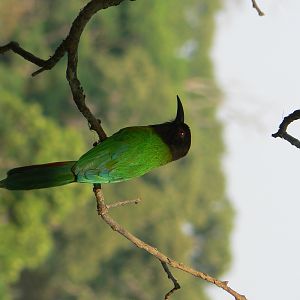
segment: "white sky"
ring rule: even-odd
[[[229,286],[246,295],[248,300],[269,300],[300,299],[299,285],[300,275],[300,198],[299,183],[300,151],[283,140],[271,138],[271,134],[277,131],[278,126],[284,116],[296,109],[300,109],[300,0],[281,0],[257,1],[267,16],[259,17],[252,7],[250,0],[228,0],[226,7],[217,17],[217,29],[212,56],[214,60],[216,76],[220,86],[224,92],[224,102],[220,112],[220,117],[225,124],[224,135],[228,150],[223,161],[228,183],[228,193],[236,209],[236,222],[232,240],[233,260],[231,271],[220,279],[229,280]],[[233,299],[228,293],[216,287],[210,287],[210,292],[214,300]],[[300,137],[300,125],[295,124],[290,132]]]

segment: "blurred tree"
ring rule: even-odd
[[[86,202],[88,193],[86,188],[73,186],[60,189],[56,189],[35,191],[30,193],[1,191],[0,200],[0,282],[4,285],[18,280],[20,272],[25,268],[35,268],[42,263],[53,249],[55,231],[59,228],[62,221],[73,209],[72,198],[76,198],[76,206],[82,206]],[[80,133],[73,130],[60,128],[52,121],[45,118],[41,113],[40,106],[25,104],[10,92],[0,89],[0,113],[1,125],[0,129],[1,143],[4,147],[0,148],[0,177],[4,177],[4,171],[20,164],[29,164],[50,161],[54,158],[64,160],[72,157],[76,159],[84,149]]]
[[[104,126],[111,133],[125,126],[163,122],[174,117],[176,107],[175,94],[185,89],[184,103],[187,121],[192,131],[192,149],[187,157],[130,182],[104,186],[106,198],[110,201],[142,197],[144,201],[137,206],[115,209],[112,213],[117,220],[137,235],[177,260],[192,264],[205,272],[218,276],[227,269],[230,261],[229,238],[232,226],[233,210],[225,194],[225,185],[220,163],[223,151],[222,128],[215,116],[220,94],[213,80],[213,70],[209,56],[214,30],[214,14],[220,6],[220,0],[154,0],[130,2],[107,10],[94,17],[83,35],[80,46],[79,75],[93,110],[100,115]],[[68,187],[21,193],[1,192],[0,205],[2,220],[0,224],[0,239],[5,241],[0,247],[0,269],[4,270],[0,276],[0,292],[12,288],[3,299],[45,299],[159,299],[171,286],[157,261],[114,234],[96,217],[94,200],[87,202],[87,185],[72,185]],[[72,103],[65,78],[65,66],[63,60],[52,70],[32,79],[25,80],[35,68],[13,55],[0,57],[0,81],[7,91],[0,91],[0,110],[5,117],[0,116],[3,124],[0,136],[6,148],[0,150],[0,165],[2,171],[16,165],[63,159],[74,159],[83,153],[81,127],[86,124]],[[14,15],[16,24],[27,24],[21,27],[11,24],[9,39],[17,40],[46,58],[66,33],[82,2],[74,0],[64,3],[56,0],[34,1],[30,9],[15,0],[10,0],[11,5],[20,6],[21,13]],[[202,283],[180,272],[175,273],[184,289],[174,294],[173,299],[206,299]],[[93,136],[86,139],[91,145]],[[69,127],[77,128],[77,135]],[[5,12],[0,10],[0,21]],[[5,29],[0,26],[0,37]],[[42,109],[38,108],[33,102],[38,102]]]

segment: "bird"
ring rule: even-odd
[[[179,96],[177,94],[177,111],[175,119],[164,123],[151,125],[126,127],[121,129],[98,144],[80,157],[78,161],[65,161],[19,167],[8,170],[6,178],[0,181],[0,188],[11,190],[27,190],[47,188],[59,186],[75,182],[80,183],[100,184],[121,182],[144,175],[155,168],[159,167],[183,157],[188,153],[191,145],[191,132],[189,126],[184,123],[184,110]]]

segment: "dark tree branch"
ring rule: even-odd
[[[290,124],[295,121],[299,119],[300,119],[300,110],[295,110],[294,112],[284,118],[282,122],[279,126],[279,128],[277,132],[271,135],[275,138],[279,137],[284,139],[294,146],[298,148],[300,148],[300,141],[289,134],[287,133],[287,129]]]
[[[178,282],[169,269],[167,264],[165,262],[161,261],[162,266],[164,270],[167,274],[169,279],[173,282],[174,286],[174,288],[173,288],[166,294],[164,298],[165,300],[169,299],[170,296],[177,290],[181,288]]]
[[[17,54],[24,58],[24,59],[29,61],[36,65],[41,67],[45,65],[46,61],[46,60],[41,59],[29,52],[25,50],[16,42],[12,41],[5,45],[0,47],[0,54],[4,54],[5,52],[12,51]]]
[[[228,281],[221,281],[205,273],[196,270],[190,267],[176,261],[170,258],[161,252],[157,249],[141,240],[129,232],[108,215],[109,209],[105,203],[104,196],[100,185],[96,184],[94,187],[94,193],[96,198],[98,215],[114,230],[126,238],[130,241],[137,247],[144,250],[150,254],[156,257],[162,263],[164,263],[170,266],[188,273],[196,277],[200,278],[213,284],[223,289],[233,296],[237,300],[246,300],[245,296],[238,293],[234,290],[228,286]]]
[[[107,137],[101,125],[101,122],[97,119],[95,117],[91,112],[87,106],[85,102],[85,95],[83,89],[77,76],[77,64],[78,60],[77,49],[73,53],[73,48],[68,54],[68,61],[66,75],[70,86],[74,101],[77,107],[82,114],[88,121],[90,125],[90,129],[96,131],[98,135],[100,141],[102,141]]]
[[[255,0],[250,0],[252,1],[252,5],[253,7],[257,12],[259,16],[264,16],[265,15],[263,11],[260,9]]]

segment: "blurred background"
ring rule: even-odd
[[[299,108],[300,90],[299,72],[300,68],[300,43],[297,37],[300,26],[299,12],[300,2],[296,0],[278,1],[256,1],[267,16],[258,17],[256,11],[252,9],[250,1],[224,1],[223,9],[216,14],[216,30],[211,54],[215,68],[215,77],[223,94],[223,101],[219,108],[218,115],[224,125],[224,138],[226,149],[223,164],[227,182],[226,189],[236,213],[232,238],[232,269],[224,277],[237,289],[247,295],[247,299],[293,299],[298,297],[300,238],[298,232],[300,226],[299,211],[299,180],[298,167],[300,163],[300,151],[283,140],[271,138],[271,134],[275,133],[284,117]],[[289,132],[299,139],[299,123],[295,122],[289,126]],[[219,300],[228,299],[223,292],[212,288],[212,298]]]
[[[186,113],[186,121],[192,129],[192,149],[187,157],[133,181],[103,186],[107,202],[138,198],[144,199],[140,205],[111,210],[113,217],[132,232],[172,257],[219,278],[230,281],[231,286],[252,299],[280,299],[295,296],[299,272],[296,266],[300,243],[295,229],[300,225],[297,216],[297,176],[295,166],[299,159],[299,151],[286,143],[270,138],[285,114],[297,108],[300,93],[298,79],[300,45],[295,39],[299,22],[296,17],[300,7],[297,0],[273,1],[261,7],[268,15],[261,19],[252,8],[250,1],[192,0],[154,0],[127,2],[98,13],[87,26],[81,40],[79,58],[79,74],[89,105],[109,135],[126,126],[159,123],[175,118],[177,93],[181,96]],[[0,299],[63,299],[132,299],[145,300],[161,299],[171,285],[157,260],[132,246],[128,241],[114,233],[97,217],[95,202],[89,185],[75,185],[30,192],[0,191]],[[34,78],[29,77],[36,67],[11,53],[0,57],[0,178],[5,177],[7,169],[20,165],[61,160],[74,160],[91,147],[97,136],[88,130],[87,123],[75,108],[65,76],[65,58],[53,69]],[[0,0],[0,44],[13,40],[42,57],[47,58],[67,34],[71,23],[86,2],[77,0],[65,2],[55,0],[35,1]],[[183,289],[173,294],[172,299],[229,299],[229,295],[190,276],[173,270]],[[279,277],[282,272],[289,275],[284,280]]]

